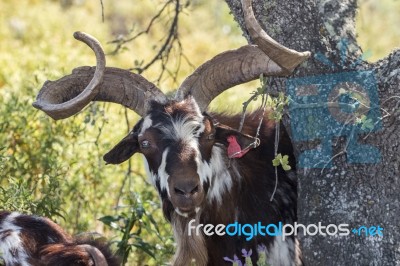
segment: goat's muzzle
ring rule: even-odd
[[[170,184],[170,199],[173,205],[179,214],[191,214],[197,212],[204,199],[204,191],[202,186],[198,177],[194,178],[186,178],[182,180],[178,180]]]

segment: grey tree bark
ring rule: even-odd
[[[300,236],[304,257],[305,265],[400,265],[400,195],[399,191],[400,145],[400,108],[400,50],[394,51],[384,59],[372,64],[362,61],[355,65],[362,53],[355,37],[355,17],[357,6],[356,0],[305,0],[301,1],[287,0],[254,0],[253,6],[258,20],[272,37],[284,45],[299,51],[310,50],[314,55],[307,63],[302,65],[291,78],[318,75],[327,75],[338,72],[373,70],[377,83],[377,91],[379,96],[380,112],[382,117],[380,130],[359,135],[357,141],[372,145],[380,150],[381,158],[378,163],[366,164],[362,163],[352,164],[348,163],[348,154],[346,150],[346,137],[341,137],[333,140],[334,145],[332,160],[333,168],[298,168],[299,191],[298,189],[298,222],[304,224],[349,224],[349,229],[357,228],[362,225],[371,226],[382,226],[383,230],[383,237],[375,236],[355,235],[351,233],[347,236]],[[226,0],[235,18],[245,33],[240,1],[236,0]],[[316,147],[319,140],[311,140],[307,142],[294,142],[297,157],[302,151]],[[273,90],[286,92],[287,78],[276,78],[270,81]],[[319,53],[341,68],[333,69],[314,57]],[[347,40],[346,57],[344,61],[341,55],[343,40]],[[283,121],[290,130],[290,117],[286,116]],[[376,39],[384,38],[384,33]],[[292,137],[297,132],[291,132]]]

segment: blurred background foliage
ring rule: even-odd
[[[72,32],[79,30],[92,34],[99,39],[107,53],[107,65],[128,69],[141,66],[156,54],[168,31],[167,27],[173,17],[173,10],[166,10],[149,32],[131,42],[120,43],[148,27],[151,20],[166,2],[162,0],[120,1],[50,0],[1,0],[0,5],[0,209],[14,210],[48,216],[60,224],[72,234],[93,231],[103,234],[115,243],[115,249],[132,265],[161,265],[168,261],[174,249],[171,229],[162,216],[157,195],[145,176],[140,155],[136,155],[129,161],[119,166],[105,165],[101,157],[123,137],[138,119],[136,115],[118,106],[101,103],[92,104],[81,113],[69,119],[55,122],[31,106],[42,84],[48,79],[53,80],[70,73],[73,68],[82,65],[95,65],[95,59],[89,48],[73,39]],[[178,27],[179,41],[172,47],[168,62],[154,65],[142,73],[148,79],[155,82],[165,91],[176,88],[195,67],[222,51],[239,47],[246,43],[223,0],[195,0],[181,3]],[[400,0],[361,0],[357,26],[361,47],[371,55],[369,61],[378,60],[395,48],[400,37]],[[212,108],[232,112],[241,110],[241,105],[256,86],[256,82],[226,92],[212,103]],[[119,40],[120,49],[114,53],[118,46],[115,40]]]

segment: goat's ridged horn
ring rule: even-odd
[[[267,34],[256,21],[251,4],[251,0],[242,0],[246,26],[253,41],[257,45],[248,45],[235,50],[225,52],[218,55],[195,70],[195,72],[185,79],[176,94],[178,101],[191,94],[196,100],[201,110],[204,112],[212,100],[224,91],[236,85],[248,82],[258,78],[262,74],[269,76],[284,76],[288,75],[300,64],[310,56],[310,52],[298,52],[288,48],[278,43]]]
[[[81,86],[80,81],[73,78],[71,79],[64,79],[53,82],[46,82],[37,97],[37,101],[33,103],[34,107],[44,111],[50,116],[55,119],[62,119],[70,116],[80,111],[97,95],[98,91],[97,87],[103,78],[106,62],[103,50],[99,42],[93,37],[82,32],[75,32],[73,37],[87,44],[95,53],[97,63],[94,75],[90,82],[83,91],[79,90]],[[71,97],[72,94],[77,97]]]
[[[55,81],[47,81],[41,89],[33,106],[45,112],[54,119],[61,119],[69,117],[79,112],[88,104],[92,101],[102,101],[118,103],[123,105],[133,110],[141,116],[145,115],[150,100],[154,100],[160,102],[164,102],[166,97],[155,85],[141,76],[122,69],[105,67],[105,58],[104,53],[98,41],[93,37],[87,34],[76,32],[74,37],[88,44],[95,53],[97,62],[96,67],[79,67],[73,70],[71,74]]]
[[[244,83],[258,78],[262,73],[270,75],[277,75],[284,73],[282,69],[259,49],[255,46],[247,45],[236,50],[228,51],[218,55],[212,59],[205,63],[195,70],[195,72],[185,79],[177,92],[176,97],[179,101],[188,95],[192,95],[195,99],[201,111],[205,111],[212,100],[224,91],[236,85]]]
[[[83,249],[87,252],[89,253],[93,260],[95,266],[109,266],[105,257],[99,249],[93,246],[85,244],[82,245],[79,245],[79,247]]]
[[[262,29],[260,25],[257,21],[254,14],[252,7],[252,0],[242,0],[242,5],[244,14],[245,24],[251,38],[256,45],[270,58],[280,66],[289,72],[286,74],[289,74],[300,64],[308,58],[312,54],[309,52],[298,52],[294,50],[288,48],[280,44],[273,39]]]

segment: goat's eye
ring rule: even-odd
[[[149,141],[147,140],[143,140],[141,143],[141,148],[144,148],[145,149],[150,147],[151,146]]]
[[[216,137],[215,136],[214,134],[210,134],[207,136],[207,140],[212,140]]]

